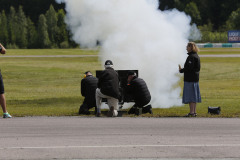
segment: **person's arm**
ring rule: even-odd
[[[102,83],[105,81],[105,77],[107,77],[107,73],[105,69],[104,72],[103,70],[100,76],[99,75],[97,87],[98,88],[100,89],[102,87]]]
[[[185,66],[184,67],[184,72],[199,72],[200,70],[200,63],[198,59],[193,57],[190,57],[187,62]]]
[[[189,56],[186,61],[184,65],[184,68],[182,68],[178,71],[181,73],[188,72],[193,72],[194,71],[195,61],[194,57],[191,57]]]
[[[0,52],[1,54],[5,54],[6,52],[6,50],[2,44],[0,42]]]
[[[86,88],[85,84],[85,80],[84,78],[81,82],[81,93],[84,98],[85,96]]]
[[[133,94],[134,84],[130,82],[132,81],[130,80],[127,85],[126,90],[127,93],[129,94]]]

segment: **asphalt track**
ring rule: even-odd
[[[240,118],[149,118],[119,117],[115,118],[99,117],[77,117],[20,117],[9,119],[0,118],[0,159],[3,160],[29,159],[33,160],[58,159],[65,159],[69,160],[76,159],[138,159],[145,160],[156,159],[173,160],[193,159],[197,160],[200,159],[223,160],[227,159],[231,160],[239,159],[240,155]]]

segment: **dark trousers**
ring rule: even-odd
[[[90,114],[89,109],[93,108],[94,107],[90,107],[94,105],[90,105],[86,103],[84,103],[80,106],[79,110],[79,114],[84,114],[89,115]],[[95,113],[96,111],[96,105],[95,107]]]
[[[4,94],[4,85],[2,77],[1,70],[0,71],[0,94]]]

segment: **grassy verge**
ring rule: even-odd
[[[98,50],[79,49],[8,49],[7,51],[7,55],[13,55],[11,56],[18,55],[96,55],[98,54]]]
[[[82,98],[80,95],[80,81],[83,76],[83,74],[86,70],[90,70],[93,72],[98,69],[101,69],[97,59],[97,57],[73,58],[11,58],[5,57],[0,59],[0,63],[4,80],[7,100],[8,108],[9,112],[15,116],[35,116],[46,115],[50,116],[71,115],[76,115],[77,111],[82,100]]]
[[[203,117],[240,117],[240,106],[239,108],[240,100],[240,58],[201,58],[202,66],[200,76],[200,89],[202,97],[202,103],[197,103],[197,108],[198,116]],[[175,107],[168,109],[156,109],[155,112],[156,116],[162,116],[160,117],[171,116],[180,116],[189,111],[188,105],[184,105],[183,107]],[[208,106],[220,106],[222,111],[221,110],[221,115],[213,116],[208,114]],[[180,85],[183,86],[183,82],[180,82]]]
[[[240,54],[240,48],[200,48],[200,50],[199,54]]]
[[[94,74],[96,70],[102,69],[97,57],[83,57],[67,58],[41,57],[35,58],[27,57],[23,58],[19,57],[0,57],[0,67],[2,70],[2,74],[4,79],[8,111],[14,116],[70,116],[77,115],[79,107],[83,99],[80,94],[80,82],[84,72],[90,69]],[[202,96],[202,103],[197,104],[197,110],[199,117],[240,117],[240,66],[240,58],[201,58],[202,68],[200,78],[200,88]],[[96,54],[96,51],[78,50],[64,50],[64,53],[60,50],[7,50],[9,51],[8,55],[17,55],[21,53],[21,55],[60,55],[60,53],[67,55],[82,54]],[[153,117],[178,117],[188,113],[189,109],[187,105],[180,107],[174,107],[167,109],[154,109],[154,113]],[[212,116],[207,113],[207,106],[221,106],[222,112],[220,116]],[[183,86],[182,80],[179,85]],[[145,116],[151,116],[153,115],[146,114]]]

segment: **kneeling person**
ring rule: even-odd
[[[96,98],[97,112],[96,116],[99,117],[101,116],[101,106],[102,98],[106,98],[109,108],[108,116],[111,117],[116,117],[118,114],[118,99],[120,95],[119,92],[119,79],[118,74],[113,68],[113,64],[111,60],[107,60],[104,65],[105,69],[102,73],[99,78],[98,84],[98,88],[96,90]]]
[[[89,109],[95,107],[95,112],[96,110],[96,103],[95,94],[97,86],[98,80],[96,77],[94,77],[90,71],[86,71],[85,74],[84,79],[82,79],[81,84],[81,93],[84,98],[85,96],[85,98],[82,105],[81,105],[79,110],[79,114],[84,114],[88,115],[90,114]]]
[[[127,91],[132,97],[135,102],[134,106],[128,111],[128,114],[140,114],[138,113],[137,112],[138,108],[142,109],[142,113],[148,113],[152,114],[152,107],[149,103],[149,105],[147,105],[150,101],[151,100],[151,96],[145,81],[142,79],[137,77],[136,73],[133,71],[129,71],[128,74],[128,80]]]

